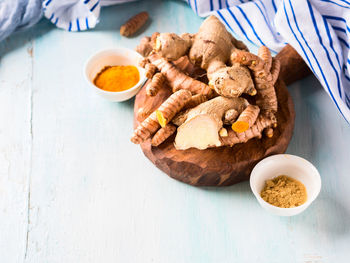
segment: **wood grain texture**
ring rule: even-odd
[[[187,150],[182,151],[176,150],[173,143],[175,135],[171,136],[162,144],[156,147],[151,146],[151,138],[141,144],[141,148],[148,159],[169,176],[185,183],[196,186],[228,186],[249,179],[251,171],[257,162],[268,156],[285,152],[287,148],[293,132],[295,114],[292,99],[282,80],[279,80],[276,84],[276,92],[279,103],[279,108],[277,114],[278,127],[275,130],[273,138],[252,139],[243,144],[238,144],[232,147],[223,147],[200,150],[192,148]],[[151,97],[146,95],[146,87],[143,87],[136,97],[134,109],[134,127],[138,127],[137,114],[141,107],[145,107],[152,111],[156,110],[160,103],[155,103],[163,100],[163,96]]]
[[[248,181],[222,188],[193,187],[168,178],[144,156],[139,146],[132,144],[129,139],[133,129],[133,100],[121,103],[111,103],[96,96],[86,85],[82,73],[84,61],[97,50],[116,46],[135,47],[142,37],[155,31],[166,32],[195,32],[202,21],[183,1],[139,1],[139,2],[101,9],[101,20],[96,29],[88,32],[72,33],[57,29],[47,21],[43,21],[32,30],[16,34],[0,44],[0,256],[0,263],[94,263],[98,262],[109,263],[213,263],[251,262],[268,263],[322,263],[347,262],[350,257],[350,182],[349,171],[350,127],[341,116],[314,76],[288,86],[294,102],[296,113],[294,135],[286,152],[306,158],[319,169],[322,179],[322,190],[317,200],[302,214],[291,218],[283,218],[270,215],[260,207],[250,190]],[[134,38],[126,39],[118,35],[119,26],[133,15],[144,10],[149,12],[152,22],[148,28]],[[33,47],[33,58],[28,54],[27,47]],[[256,46],[248,45],[253,52],[257,51]]]
[[[27,249],[27,234],[29,230],[29,217],[30,207],[28,201],[30,197],[31,159],[32,137],[31,131],[32,123],[32,111],[31,106],[33,59],[33,43],[26,35],[22,38],[15,37],[0,44],[0,61],[1,65],[0,76],[0,219],[0,261],[5,262],[22,262],[25,257]],[[15,45],[21,45],[22,49],[15,49]],[[20,61],[21,65],[12,63],[14,61]]]

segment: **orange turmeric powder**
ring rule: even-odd
[[[136,66],[107,66],[99,73],[98,73],[94,80],[94,84],[101,89],[106,91],[110,91],[114,92],[123,91],[131,88],[139,82],[140,78],[139,72]]]

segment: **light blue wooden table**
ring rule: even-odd
[[[13,36],[0,43],[0,263],[22,262],[35,263],[119,262],[200,263],[213,262],[218,263],[235,262],[284,263],[300,262],[317,263],[350,261],[350,128],[314,77],[310,77],[289,87],[295,103],[296,121],[294,135],[287,153],[299,155],[311,161],[320,170],[323,186],[319,197],[304,214],[289,218],[276,217],[265,212],[256,201],[247,182],[225,188],[195,188],[170,179],[150,163],[143,155],[140,148],[130,143],[129,138],[132,131],[133,100],[122,103],[110,103],[96,96],[88,88],[83,78],[83,65],[88,56],[100,49],[116,46],[134,47],[144,34],[150,35],[153,31],[196,32],[201,22],[184,3],[176,1],[145,1],[137,3],[103,9],[100,23],[95,30],[79,33],[69,33],[56,29],[48,21],[42,21],[34,29]],[[140,35],[131,39],[122,38],[118,32],[119,26],[132,14],[147,9],[150,13],[153,23]],[[254,52],[257,47],[250,46]]]

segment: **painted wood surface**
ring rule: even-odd
[[[69,33],[56,29],[48,21],[43,21],[33,29],[13,36],[0,44],[0,262],[54,263],[99,262],[165,262],[169,263],[218,262],[291,262],[348,262],[350,255],[350,127],[337,111],[326,93],[314,77],[310,77],[289,87],[295,103],[296,115],[295,133],[287,152],[304,157],[316,165],[322,176],[322,190],[318,199],[303,214],[290,218],[277,217],[266,213],[255,200],[247,182],[225,188],[195,188],[170,179],[144,157],[139,146],[131,145],[129,138],[132,131],[133,100],[121,103],[108,102],[94,95],[84,82],[82,71],[85,60],[95,51],[108,47],[119,46],[134,47],[143,34],[150,34],[154,31],[195,32],[202,21],[184,3],[176,1],[144,1],[102,10],[101,21],[95,30],[79,33]],[[121,38],[118,32],[119,27],[129,16],[143,10],[149,10],[152,22],[145,32],[132,39]]]

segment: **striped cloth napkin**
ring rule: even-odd
[[[350,123],[350,56],[349,52],[350,44],[350,1],[342,0],[261,0],[254,1],[245,0],[188,0],[189,5],[198,15],[203,16],[214,14],[218,17],[236,34],[250,42],[259,46],[264,45],[277,52],[287,43],[293,46],[296,51],[301,55],[309,67],[318,79],[344,118]]]
[[[350,42],[350,1],[343,0],[230,0],[186,0],[196,14],[203,17],[214,14],[234,33],[244,39],[259,46],[264,45],[276,52],[280,50],[288,43],[294,47],[303,58],[322,85],[344,118],[350,123],[350,58],[349,54]],[[98,20],[101,6],[126,2],[131,0],[45,0],[43,4],[45,16],[58,27],[71,31],[79,31],[95,27]]]

